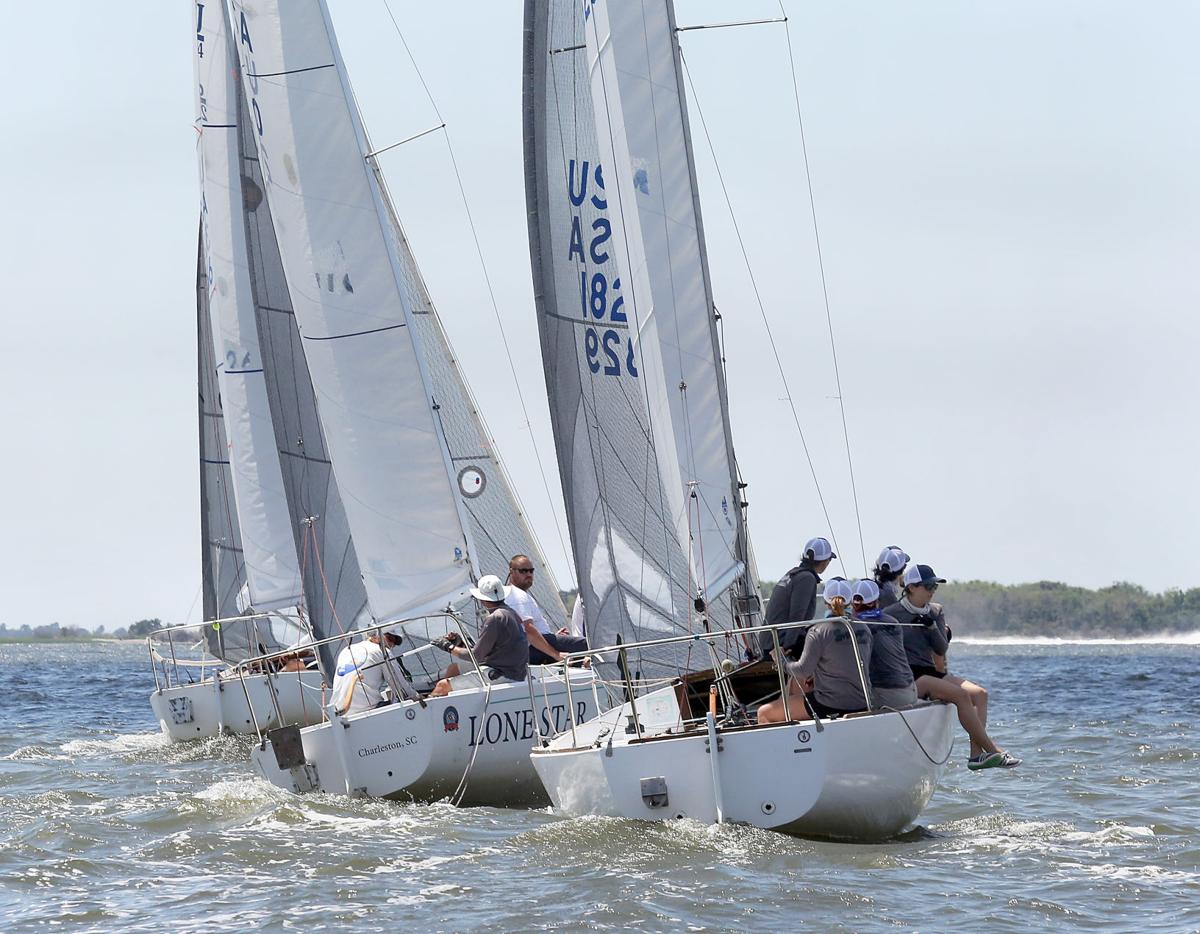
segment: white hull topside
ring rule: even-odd
[[[298,793],[312,791],[407,800],[435,801],[451,797],[460,805],[543,806],[550,803],[530,764],[529,751],[542,735],[547,738],[570,728],[572,710],[577,724],[594,718],[603,700],[590,670],[572,668],[570,699],[559,667],[531,667],[533,702],[528,682],[496,682],[486,689],[474,673],[454,679],[455,690],[447,696],[392,704],[299,730],[299,746],[288,749],[289,738],[277,735],[267,738],[250,753],[255,769],[272,783]]]
[[[556,808],[570,815],[588,814],[657,820],[688,818],[711,823],[721,819],[797,835],[867,841],[892,837],[913,823],[930,800],[952,751],[956,721],[952,707],[928,703],[904,710],[826,720],[820,730],[813,721],[718,729],[717,769],[708,755],[709,733],[704,727],[684,734],[666,734],[666,729],[679,715],[674,689],[667,688],[637,700],[644,740],[626,734],[630,705],[610,711],[578,731],[574,741],[569,733],[530,754],[532,761]]]
[[[308,670],[301,672],[238,674],[227,672],[210,676],[192,683],[162,688],[151,693],[150,704],[163,732],[173,741],[202,739],[222,733],[246,734],[290,724],[308,725],[322,720],[323,679],[319,671]],[[283,719],[277,715],[276,702]]]

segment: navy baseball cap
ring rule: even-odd
[[[938,577],[930,565],[918,564],[908,567],[904,574],[903,581],[905,586],[910,586],[934,583],[946,583],[945,579]]]

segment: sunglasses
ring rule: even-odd
[[[930,592],[935,592],[938,588],[939,584],[936,582],[932,582],[928,583],[922,583],[918,585]]]
[[[527,573],[532,574],[536,570],[532,567],[527,568],[523,568],[513,567],[515,568],[510,568],[510,572],[515,573]]]

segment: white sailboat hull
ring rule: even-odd
[[[253,767],[270,782],[297,793],[320,791],[336,794],[430,801],[452,797],[462,805],[543,806],[549,802],[529,760],[529,751],[540,735],[550,736],[570,725],[571,713],[580,724],[596,716],[600,700],[591,671],[572,669],[570,698],[560,674],[534,668],[533,704],[528,683],[495,683],[489,691],[477,685],[440,697],[389,705],[300,730],[302,757],[279,756],[270,737],[252,751]]]
[[[569,814],[595,814],[638,819],[665,820],[685,817],[711,823],[720,819],[792,834],[854,840],[877,840],[895,835],[911,824],[929,802],[952,750],[955,722],[952,709],[940,704],[919,706],[899,713],[883,713],[824,722],[820,732],[812,721],[776,726],[723,729],[718,732],[720,746],[716,774],[708,750],[709,734],[703,729],[674,737],[654,728],[654,700],[664,713],[675,705],[673,689],[639,699],[639,715],[650,722],[643,724],[643,742],[625,733],[629,705],[602,716],[575,742],[567,735],[531,753],[532,762],[556,809]]]
[[[320,671],[313,671],[273,675],[249,674],[243,676],[209,677],[191,684],[173,686],[150,693],[150,704],[164,734],[174,742],[201,739],[220,733],[255,734],[257,728],[268,729],[293,723],[304,725],[321,722],[322,680]],[[278,716],[272,690],[278,698]]]

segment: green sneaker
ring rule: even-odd
[[[976,756],[968,758],[967,767],[969,770],[974,771],[1001,766],[1006,758],[1006,754],[1001,752],[995,752],[989,753],[985,751]]]

